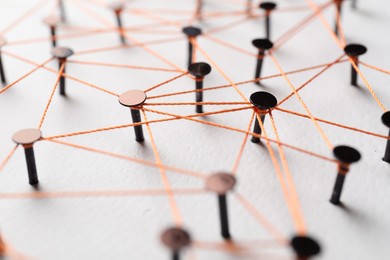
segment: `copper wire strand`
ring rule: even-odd
[[[349,59],[348,59],[352,66],[354,68],[361,79],[365,84],[366,87],[369,91],[374,99],[382,110],[383,111],[388,111],[379,99],[368,81],[365,77],[364,75],[356,64],[356,63],[353,59],[349,57]],[[334,32],[330,27],[328,22],[326,20],[322,14],[322,12],[319,12],[317,17],[320,19],[323,24],[325,28],[342,51],[344,47],[343,43],[339,40]],[[318,10],[318,6],[311,0],[305,0],[310,7],[315,10]]]
[[[14,154],[17,149],[19,145],[17,143],[10,151],[3,160],[0,164],[0,172],[2,172],[2,171],[5,167]]]
[[[42,116],[39,123],[38,128],[39,129],[41,129],[44,121],[46,117],[48,110],[50,106],[56,90],[61,78],[62,77],[66,62],[63,62],[59,70],[55,83],[53,87],[48,101],[47,100],[47,105],[46,105]]]
[[[50,198],[96,196],[126,196],[167,195],[176,224],[180,226],[183,222],[174,195],[195,195],[206,191],[199,189],[172,189],[166,174],[166,170],[172,171],[199,178],[206,178],[203,174],[163,165],[149,124],[182,119],[185,119],[233,131],[244,133],[244,139],[233,167],[233,174],[237,171],[247,140],[250,135],[258,137],[265,140],[286,200],[287,205],[293,218],[296,228],[301,235],[307,231],[302,218],[298,197],[282,146],[287,147],[334,163],[335,160],[280,142],[277,130],[271,110],[269,114],[276,140],[269,139],[261,121],[259,123],[264,136],[250,132],[255,113],[253,112],[247,131],[197,119],[195,117],[206,115],[220,114],[250,109],[252,107],[245,107],[183,116],[144,108],[140,109],[145,118],[143,122],[103,128],[48,137],[41,139],[64,145],[131,161],[158,168],[165,188],[160,190],[96,191],[74,191],[0,194],[0,199],[10,198],[14,199],[29,198]],[[151,141],[156,162],[151,162],[56,140],[53,139],[105,131],[145,124]],[[284,72],[271,52],[271,57],[281,73],[260,79],[264,79],[282,76],[294,91],[277,105],[278,106],[295,95],[304,107],[308,115],[276,107],[275,110],[312,120],[328,147],[332,149],[332,145],[317,122],[320,122],[369,135],[389,139],[389,137],[314,117],[298,93],[302,89],[332,66],[343,61],[344,54],[334,62],[292,72]],[[198,90],[183,91],[148,97],[150,99],[233,87],[246,102],[186,102],[144,103],[145,106],[210,105],[248,105],[249,102],[237,86],[259,80],[257,79],[238,83],[234,83],[198,44],[194,39],[190,39],[194,46],[193,56],[196,61],[196,50],[203,54],[230,84]],[[188,74],[188,73],[145,45],[169,42],[173,39],[141,43],[133,37],[129,37],[123,29],[122,34],[136,43],[131,45],[140,47],[153,56],[159,59],[175,69],[162,69],[137,66],[77,61],[68,61],[74,63],[113,67],[152,70],[159,70],[167,72],[182,72],[180,75],[146,89],[145,92],[150,91]],[[277,41],[274,51],[294,35],[315,17],[319,17],[338,45],[342,49],[346,42],[339,11],[336,20],[339,31],[340,39],[335,35],[322,15],[322,11],[332,3],[330,1],[319,8],[312,0],[306,0],[309,7],[315,12],[285,34]],[[58,74],[55,86],[54,86],[39,125],[41,127],[45,118],[61,75],[78,82],[115,96],[120,96],[110,91],[87,82],[62,73],[64,68],[62,64],[59,72],[44,66],[53,59],[52,58],[41,64],[25,60],[36,67],[26,74],[0,91],[2,93],[41,68]],[[251,203],[235,192],[235,196],[248,211],[261,224],[280,242],[286,242],[284,236],[263,217]],[[286,75],[321,67],[326,67],[296,90]],[[156,20],[165,25],[183,26],[181,22],[167,20],[152,13],[134,9],[125,12],[139,14],[149,19]],[[387,111],[354,60],[348,57],[352,66],[357,72],[375,100],[383,111]],[[112,26],[111,22],[76,1],[71,1],[87,14],[104,25]],[[205,38],[247,55],[258,56],[205,33]],[[41,6],[36,5],[10,25],[3,30],[2,34],[9,31],[33,13]],[[245,12],[229,13],[203,13],[202,18],[221,17],[245,14]],[[208,32],[216,32],[231,28],[250,19],[242,20],[209,30]],[[77,55],[130,47],[116,46],[78,52]],[[8,154],[0,165],[0,173],[18,148],[17,144]],[[171,117],[148,121],[145,111]],[[283,170],[283,172],[271,147],[271,142],[277,145]],[[239,250],[230,245],[215,245],[215,249],[227,251]],[[360,62],[358,62],[367,67],[388,74],[389,71]],[[25,40],[25,43],[31,43],[38,40],[29,40]],[[240,1],[229,1],[238,4],[244,4]],[[195,242],[195,248],[203,243]],[[15,58],[17,55],[5,53]],[[193,19],[200,17],[198,13]],[[19,43],[12,41],[10,45]],[[97,4],[103,2],[92,1]]]
[[[194,118],[165,112],[149,109],[144,107],[143,109],[146,111],[154,113],[168,116],[172,116],[181,119],[179,118],[184,119],[200,123],[217,127],[242,133],[248,133],[252,136],[254,136],[264,140],[267,140],[272,143],[279,143],[284,146],[303,153],[334,163],[338,162],[334,159],[332,159],[322,155],[297,147],[281,142],[277,142],[277,141],[260,135],[252,132],[248,132],[244,130],[237,128],[223,125],[207,121]],[[253,107],[252,106],[245,108],[248,109],[253,109]]]
[[[0,200],[17,199],[49,199],[47,198],[56,199],[73,198],[96,197],[125,197],[148,196],[161,196],[166,194],[166,191],[163,189],[140,189],[136,190],[101,190],[79,191],[36,191],[32,193],[30,192],[0,192]],[[203,189],[175,189],[171,191],[176,195],[197,195],[202,194],[208,192]]]
[[[153,151],[156,163],[159,169],[165,191],[168,198],[171,209],[172,214],[176,225],[178,226],[182,226],[183,224],[183,219],[178,207],[178,205],[173,192],[172,191],[171,185],[166,174],[165,168],[159,165],[163,164],[162,163],[160,155],[158,151],[157,146],[154,140],[150,125],[147,122],[146,127],[149,136]],[[142,109],[141,111],[146,121],[148,120],[147,117],[145,110]]]
[[[359,64],[361,64],[366,67],[369,68],[370,68],[377,71],[390,75],[390,70],[385,70],[385,69],[374,66],[361,61],[359,61]]]
[[[98,90],[109,94],[114,96],[119,97],[119,94],[115,93],[111,91],[98,86],[88,82],[82,80],[71,76],[67,74],[64,73],[61,75],[72,80],[78,82],[82,84],[93,88]],[[56,74],[58,73],[58,71],[36,63],[35,62],[19,56],[15,54],[8,52],[1,51],[3,52],[7,55],[11,56],[17,59],[33,65],[35,66],[39,66],[39,67]]]
[[[134,123],[114,126],[95,129],[83,131],[69,133],[52,136],[44,137],[43,136],[42,140],[50,140],[81,135],[94,133],[112,130],[130,127],[143,125],[147,123],[152,124],[150,123],[155,123],[171,121],[177,120],[181,119],[174,116],[173,117],[153,120],[138,122],[140,123]],[[239,107],[241,108],[227,109],[210,112],[199,113],[195,114],[188,115],[186,116],[190,118],[193,117],[198,117],[210,115],[222,114],[226,113],[239,111],[251,109],[251,107]]]
[[[127,156],[119,154],[113,153],[99,149],[83,146],[63,141],[50,139],[51,140],[45,140],[47,141],[79,149],[83,150],[97,153],[101,154],[115,158],[126,160],[145,165],[145,166],[156,167],[154,168],[164,167],[164,169],[177,173],[182,174],[193,177],[202,179],[206,178],[204,174],[188,170],[178,168],[161,164],[162,163],[158,164],[157,163],[145,160]]]
[[[278,38],[275,42],[274,44],[273,51],[275,51],[278,49],[289,40],[294,36],[307,25],[311,22],[313,22],[314,18],[316,18],[319,11],[316,10],[316,11],[305,18],[300,22],[294,26],[289,30]],[[331,5],[331,1],[321,6],[320,10],[324,10]]]
[[[326,65],[326,66],[307,81],[300,86],[300,87],[296,89],[297,92],[301,91],[303,88],[307,86],[329,69],[334,65],[339,63],[345,56],[346,55],[342,55],[333,62]],[[293,92],[291,93],[281,101],[278,103],[277,107],[278,107],[282,104],[288,100],[293,96],[294,96],[295,92]],[[284,74],[287,75],[287,73]]]
[[[22,76],[12,83],[8,85],[2,89],[0,90],[0,94],[6,91],[17,84],[18,83],[32,74],[41,68],[42,68],[51,61],[54,59],[52,58],[49,59],[40,64],[34,64],[35,68],[34,68]],[[4,53],[4,51],[1,52]],[[7,53],[6,53],[4,54],[9,54]]]
[[[227,42],[210,35],[211,34],[205,33],[202,34],[202,35],[204,39],[207,39],[221,45],[231,49],[247,55],[253,57],[257,57],[257,54],[254,53],[246,50],[242,48],[236,46]]]
[[[270,155],[273,160],[276,171],[287,203],[297,230],[301,233],[305,232],[305,227],[303,222],[303,218],[296,203],[291,203],[290,204],[291,200],[288,195],[283,178],[280,176],[281,174],[280,168],[277,164],[275,156],[274,156],[272,148],[270,148],[270,143],[267,139],[267,147]],[[237,93],[247,102],[249,102],[242,92],[240,91],[238,87],[234,85],[234,83],[211,58],[204,50],[197,45],[197,48],[208,61],[213,64],[222,76],[231,84],[232,84]],[[258,119],[260,126],[265,137],[267,137],[265,130],[260,119]],[[279,71],[284,74],[283,70]],[[273,58],[272,53],[271,56]]]
[[[67,60],[67,63],[81,64],[86,65],[91,65],[103,67],[112,67],[123,68],[140,70],[153,71],[172,72],[180,72],[180,71],[172,69],[163,68],[149,67],[139,66],[123,64],[117,64],[107,63],[97,62],[85,61],[75,60],[71,59],[73,60]]]
[[[29,9],[18,18],[5,28],[0,31],[0,35],[4,35],[13,29],[17,26],[27,18],[31,15],[33,14],[39,9],[43,7],[45,2],[50,2],[47,0],[42,0],[37,3],[31,8]]]
[[[184,72],[186,73],[182,73],[179,75],[174,77],[160,83],[145,90],[143,91],[146,93],[153,90],[165,85],[174,81],[177,79],[178,79],[188,74],[188,72]]]
[[[315,121],[316,120],[323,123],[338,127],[353,131],[362,133],[373,136],[385,139],[390,139],[390,137],[386,135],[383,135],[368,131],[353,127],[326,120],[319,118],[315,117]],[[285,109],[279,108],[275,108],[276,110],[293,115],[305,118],[309,118],[310,120],[310,117],[304,114],[297,112]]]
[[[248,211],[261,226],[275,239],[282,245],[286,245],[288,240],[275,226],[271,224],[267,218],[262,214],[245,198],[239,192],[235,191],[233,194],[242,206],[248,210]]]
[[[271,125],[277,141],[279,142],[277,145],[280,157],[280,160],[282,164],[284,175],[286,182],[289,194],[290,194],[290,201],[293,203],[297,220],[297,229],[298,233],[304,235],[307,231],[306,225],[303,216],[301,205],[291,173],[288,164],[283,148],[280,144],[280,139],[276,125],[271,110],[269,114]]]
[[[333,150],[333,146],[329,139],[326,135],[322,128],[320,127],[318,123],[314,118],[314,117],[311,113],[306,104],[300,96],[298,92],[282,69],[279,63],[276,59],[272,52],[271,51],[270,56],[271,58],[278,70],[282,73],[284,78],[288,84],[291,89],[293,90],[294,94],[311,119],[313,123],[317,129],[319,133],[327,145],[330,150]]]
[[[336,10],[336,24],[338,28],[339,37],[341,44],[345,46],[346,44],[346,40],[343,27],[341,21],[341,15],[337,7]]]
[[[217,90],[226,88],[230,88],[233,86],[230,84],[226,84],[228,85],[224,85],[213,87],[206,87],[201,90],[194,89],[194,90],[183,91],[171,93],[169,93],[153,96],[148,96],[148,100],[153,99],[179,95],[192,93],[208,91],[213,90]],[[281,73],[277,74],[271,75],[270,76],[266,76],[258,78],[240,82],[233,83],[237,86],[255,82],[262,80],[270,79],[278,77],[282,77]],[[333,65],[333,63],[328,64],[323,64],[311,67],[301,69],[288,72],[284,73],[287,75],[294,74],[298,73],[312,70],[324,67],[328,67],[329,65]],[[334,63],[335,64],[343,62],[346,62],[346,60],[341,60],[338,62]],[[293,96],[293,91],[290,95],[290,97]],[[288,97],[286,100],[289,99]]]
[[[282,190],[282,193],[292,220],[296,231],[301,234],[304,234],[305,230],[304,222],[299,209],[291,196],[291,192],[290,192],[285,179],[284,180],[283,172],[278,162],[276,155],[271,146],[271,143],[268,137],[268,135],[263,123],[258,113],[256,113],[257,120],[258,120],[262,135],[266,138],[265,141],[266,147],[270,156],[276,175],[278,181]],[[280,140],[277,139],[278,145],[280,145]]]
[[[245,134],[242,142],[237,156],[232,168],[232,175],[235,176],[237,175],[238,168],[244,152],[245,146],[246,146],[249,135],[250,130],[254,119],[255,114],[254,110],[253,112],[250,121]]]
[[[93,49],[90,49],[78,51],[74,53],[74,56],[76,56],[94,53],[98,52],[102,52],[115,50],[122,49],[127,49],[133,47],[140,47],[150,45],[162,44],[171,42],[180,41],[181,41],[185,38],[181,36],[181,37],[168,38],[164,39],[150,41],[134,43],[123,45],[118,45]],[[178,72],[183,72],[182,70],[178,70],[177,68],[174,69],[180,71]]]
[[[166,102],[168,103],[162,102],[164,103],[144,103],[144,106],[170,106],[187,105],[248,105],[251,103],[247,102]]]

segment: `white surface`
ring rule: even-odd
[[[2,235],[13,248],[28,258],[39,259],[169,259],[169,254],[159,241],[161,230],[174,224],[167,196],[86,197],[45,199],[7,199],[0,195],[0,223]],[[335,207],[328,202],[336,174],[335,164],[284,148],[299,197],[308,233],[320,240],[323,250],[319,259],[387,259],[390,252],[389,165],[381,161],[386,140],[327,125],[320,124],[333,145],[346,144],[358,148],[364,159],[350,169],[342,198],[348,210]],[[49,142],[40,142],[34,145],[41,191],[100,191],[164,189],[158,169]],[[151,128],[163,164],[208,174],[220,170],[230,171],[244,138],[243,134],[184,120],[152,124]],[[381,110],[364,86],[359,89],[349,86],[350,64],[337,64],[299,93],[314,116],[385,135],[388,130],[380,123]],[[45,136],[131,123],[129,111],[118,104],[117,98],[67,79],[67,98],[60,97],[56,91],[42,129]],[[238,191],[287,237],[293,236],[295,230],[269,155],[265,147],[253,144],[248,140],[238,172]],[[11,135],[20,129],[37,126],[56,78],[55,73],[39,70],[0,96],[0,158],[4,158],[13,145]],[[390,68],[389,53],[390,4],[385,1],[362,1],[357,11],[352,11],[347,2],[342,16],[347,41],[365,44],[369,50],[361,59],[380,68]],[[195,248],[185,255],[190,259],[286,259],[293,258],[288,247],[280,246],[234,197],[229,196],[229,207],[231,231],[235,241],[243,245],[258,245],[246,256],[220,251]],[[319,20],[315,20],[274,54],[285,71],[331,62],[343,54]],[[120,94],[130,89],[145,89],[179,74],[73,64],[68,64],[67,71],[70,75]],[[221,243],[215,194],[175,195],[186,228],[196,241]],[[140,145],[134,141],[133,129],[128,128],[61,139],[70,142],[147,160],[154,161],[150,139],[144,126],[145,144]],[[330,157],[330,151],[310,120],[274,111],[274,116],[280,137],[283,142]],[[255,58],[200,38],[199,43],[235,83],[253,78]],[[138,47],[76,56],[77,60],[169,68],[170,67]],[[0,193],[34,192],[28,184],[23,151],[20,147],[0,175]],[[40,22],[50,11],[55,1],[48,2],[33,15],[5,35],[8,42],[48,36],[48,29]],[[254,53],[251,40],[264,34],[262,19],[257,19],[213,35]],[[72,47],[76,51],[117,45],[119,39],[115,32],[58,41],[60,45]],[[3,47],[7,51],[40,63],[49,58],[50,43],[46,42]],[[182,41],[150,46],[157,52],[185,70],[187,45],[184,36]],[[277,38],[311,12],[307,11],[275,12],[273,16],[273,38]],[[390,106],[390,76],[362,67],[364,74],[385,106]],[[252,92],[262,89],[272,93],[280,100],[292,92],[285,80],[280,77],[264,81],[265,88],[247,84],[239,87],[248,98]],[[37,1],[3,1],[0,12],[1,28],[6,27]],[[245,111],[204,117],[209,121],[246,130],[252,111]],[[128,8],[172,8],[193,10],[193,1],[173,0],[129,1]],[[66,1],[70,25],[99,28],[105,25],[80,11],[74,1]],[[33,66],[4,55],[5,68],[10,83],[31,70]],[[204,188],[203,180],[167,171],[171,188]],[[194,89],[194,83],[188,78],[184,77],[150,92],[154,95]],[[204,92],[204,101],[243,101],[233,88]],[[243,10],[236,1],[207,0],[206,11]],[[171,35],[134,33],[130,35],[140,41],[183,36],[176,26],[165,26],[166,30],[179,32]],[[229,84],[214,67],[204,84],[208,87]],[[205,30],[243,18],[235,16],[201,22],[200,26]],[[195,113],[194,106],[152,107],[152,108],[184,115]],[[288,76],[297,88],[320,70],[315,70]],[[159,22],[126,13],[124,24],[130,26]],[[158,99],[152,102],[193,102],[195,97],[191,94]],[[86,1],[77,1],[113,22],[113,14]],[[281,108],[305,112],[296,98],[292,97]],[[305,6],[305,0],[286,1],[277,1],[280,7]],[[266,59],[263,76],[279,73],[270,60]],[[166,19],[186,19],[190,16],[155,12]],[[330,8],[324,14],[333,27],[334,8]],[[205,111],[212,111],[232,106],[205,106]],[[269,119],[266,128],[270,138],[274,138]],[[165,117],[148,113],[148,120]],[[72,29],[64,26],[60,33],[71,33]],[[48,66],[57,69],[57,62],[51,62]],[[198,60],[207,60],[198,53]],[[272,147],[277,154],[277,145]]]

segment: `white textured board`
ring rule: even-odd
[[[322,253],[315,259],[388,259],[390,254],[390,188],[389,165],[382,160],[387,139],[319,122],[319,126],[333,145],[345,144],[356,148],[362,153],[362,161],[351,166],[342,195],[344,207],[336,207],[329,202],[337,171],[337,164],[281,145],[288,165],[283,166],[278,145],[270,144],[284,181],[290,175],[299,199],[292,202],[295,210],[299,209],[302,217],[295,221],[290,212],[267,146],[246,141],[236,175],[238,183],[234,193],[228,195],[229,217],[233,243],[225,243],[220,235],[216,195],[205,191],[204,177],[216,172],[232,172],[246,133],[214,126],[218,124],[247,132],[253,110],[246,110],[193,118],[214,124],[210,125],[185,119],[150,123],[150,129],[162,164],[183,170],[179,173],[170,167],[162,173],[157,166],[150,134],[144,124],[145,143],[140,144],[135,141],[132,127],[61,138],[55,140],[105,151],[107,155],[47,141],[39,141],[34,146],[40,184],[37,192],[28,183],[23,147],[19,147],[0,173],[0,230],[7,245],[9,259],[170,259],[170,252],[160,243],[160,234],[165,229],[176,224],[174,215],[180,215],[183,227],[191,234],[193,245],[184,252],[183,259],[295,259],[287,241],[297,233],[297,222],[302,222],[308,235],[315,237],[321,245]],[[161,40],[167,42],[145,45],[147,50],[138,46],[112,49],[82,54],[83,51],[120,46],[113,13],[104,6],[109,2],[90,0],[65,0],[68,23],[60,25],[58,45],[72,48],[76,53],[66,67],[66,74],[83,82],[66,79],[67,97],[61,97],[56,89],[42,126],[43,137],[122,125],[132,123],[129,110],[119,104],[116,96],[89,86],[85,82],[119,94],[131,89],[144,90],[182,74],[178,71],[161,71],[90,65],[79,62],[94,62],[180,70],[186,71],[187,55],[187,41],[180,29],[189,23],[195,9],[195,0],[135,0],[126,2],[126,10],[122,13],[130,44]],[[195,59],[211,63],[213,70],[205,79],[205,87],[221,86],[253,79],[257,52],[250,41],[264,37],[264,18],[256,7],[253,13],[259,17],[245,20],[245,0],[204,0],[204,20],[193,22],[211,37],[201,36],[197,42],[207,55],[197,52]],[[388,130],[379,120],[383,112],[361,78],[359,89],[350,85],[350,63],[346,61],[333,66],[298,93],[314,117],[386,136]],[[56,13],[55,1],[0,0],[0,30],[8,28],[3,34],[9,44],[3,47],[3,60],[8,83],[16,81],[50,57],[49,29],[41,22],[49,13]],[[41,68],[0,94],[0,162],[4,160],[15,145],[10,138],[18,129],[38,127],[58,74]],[[345,1],[342,16],[343,30],[347,41],[366,45],[369,51],[360,59],[364,62],[385,70],[390,68],[389,50],[390,2],[376,0],[357,0],[357,10],[351,9],[351,1]],[[318,16],[287,40],[274,54],[282,69],[286,72],[334,62],[344,53]],[[273,116],[278,135],[274,133],[269,115],[264,122],[268,138],[332,159],[333,155],[314,123],[309,119],[274,110]],[[246,98],[256,91],[272,92],[281,101],[293,91],[285,78],[279,76],[262,81],[262,87],[250,83],[204,92],[204,102],[245,102],[239,91]],[[277,0],[279,10],[272,13],[272,39],[276,40],[313,13],[312,7],[328,3],[320,0]],[[390,106],[390,75],[361,65],[361,72],[385,108]],[[147,93],[149,97],[194,89],[194,81],[186,75]],[[147,108],[183,116],[195,114],[195,105],[147,106]],[[293,87],[298,88],[319,72],[324,67],[287,75]],[[195,93],[146,100],[151,103],[195,102]],[[308,113],[295,95],[279,107],[304,114]],[[281,73],[268,55],[264,62],[263,77]],[[323,10],[322,17],[333,28],[336,7],[331,6]],[[244,107],[240,105],[204,105],[205,112]],[[146,112],[148,121],[168,118],[172,116]],[[149,166],[134,161],[110,156],[114,154],[148,162]],[[54,59],[46,67],[58,70],[58,64]],[[212,41],[210,37],[217,38],[231,47]],[[177,205],[178,212],[173,214],[172,205]],[[107,30],[91,34],[86,31]],[[170,200],[168,186],[174,195]]]

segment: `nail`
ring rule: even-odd
[[[202,30],[199,28],[191,26],[190,26],[182,28],[182,32],[187,36],[188,40],[188,66],[190,66],[193,62],[193,45],[191,41],[192,40],[196,40],[197,36],[201,35],[202,34]]]
[[[338,161],[338,172],[335,183],[330,201],[332,204],[339,205],[340,203],[340,199],[342,192],[346,175],[349,171],[350,164],[359,161],[361,157],[360,153],[355,149],[351,147],[347,146],[338,146],[333,149],[333,153],[335,157]]]
[[[345,46],[344,50],[345,54],[351,58],[358,67],[359,65],[359,56],[364,54],[367,52],[367,48],[365,46],[358,44],[349,44]],[[357,76],[358,76],[357,72],[353,66],[351,64],[351,85],[356,86],[357,86]]]
[[[16,143],[23,146],[25,153],[26,163],[28,172],[29,182],[31,185],[35,185],[39,182],[38,178],[36,165],[33,147],[33,144],[37,141],[41,139],[42,135],[41,131],[38,129],[34,129],[30,128],[32,129],[24,129],[17,132],[13,135],[12,140]]]
[[[64,47],[54,47],[51,52],[53,56],[54,57],[58,59],[59,65],[59,71],[64,63],[65,64],[63,70],[62,74],[65,74],[66,68],[66,62],[67,58],[71,56],[74,53],[72,49]],[[61,95],[65,96],[66,95],[65,86],[65,77],[62,75],[60,78],[60,86],[59,90]]]
[[[181,228],[177,227],[173,227],[166,230],[162,233],[161,238],[163,244],[172,251],[172,260],[180,260],[180,253],[183,249],[191,244],[191,238],[188,232]]]
[[[256,114],[259,114],[259,116],[262,122],[262,124],[264,124],[265,116],[269,111],[269,110],[273,108],[277,105],[277,101],[276,97],[271,94],[267,92],[259,91],[261,92],[256,92],[251,95],[250,98],[250,102],[254,105]],[[259,135],[261,135],[262,131],[256,115],[255,122],[253,132]],[[254,136],[253,135],[251,141],[254,143],[259,143],[261,138]]]
[[[258,53],[257,62],[255,73],[255,79],[259,79],[261,77],[262,67],[264,56],[266,51],[268,51],[273,48],[273,43],[267,39],[256,39],[252,41],[252,45],[258,49]],[[255,82],[255,84],[260,85],[260,80],[259,80]]]
[[[265,17],[266,21],[265,23],[266,37],[267,39],[271,39],[271,31],[270,33],[271,27],[271,22],[270,15],[273,10],[277,7],[277,4],[273,2],[264,2],[259,5],[259,8],[264,10],[265,12]]]
[[[383,159],[384,162],[390,163],[390,140],[389,138],[387,141],[385,152]],[[390,129],[390,116],[390,111],[388,111],[384,113],[381,118],[382,119],[382,123]],[[390,130],[389,131],[388,137],[390,138]]]
[[[312,238],[308,236],[304,236],[298,235],[300,236],[295,236],[291,239],[290,244],[292,248],[296,255],[296,260],[308,260],[309,258],[314,256],[320,254],[321,250],[320,246],[317,241]]]
[[[1,50],[4,45],[6,44],[6,40],[4,38],[0,37],[0,75],[2,84],[5,85],[7,82],[5,74],[4,67],[2,59],[2,54]]]
[[[125,45],[126,43],[126,39],[124,35],[123,25],[122,21],[121,14],[124,9],[124,7],[123,3],[119,2],[114,2],[116,3],[112,3],[108,6],[114,11],[116,17],[117,25],[119,33],[121,43]]]
[[[231,235],[229,230],[228,211],[226,194],[233,189],[236,183],[236,180],[234,176],[228,173],[217,173],[208,177],[206,181],[206,188],[211,191],[217,193],[219,209],[220,221],[221,230],[221,234],[223,238],[229,240],[231,239]]]
[[[119,103],[124,106],[130,108],[133,123],[140,123],[141,121],[141,117],[140,110],[142,106],[146,100],[147,97],[145,92],[141,90],[130,90],[120,95],[119,99]],[[137,125],[139,126],[134,126],[135,138],[137,142],[143,142],[144,140],[142,125]]]
[[[204,77],[210,73],[212,69],[210,65],[204,62],[197,62],[199,63],[195,63],[191,64],[188,68],[188,71],[191,75],[195,77],[196,89],[197,90],[203,90],[203,83]],[[203,91],[198,91],[200,92],[196,92],[196,102],[203,102]],[[199,113],[203,113],[203,106],[201,105],[196,105],[196,112]]]
[[[56,32],[57,26],[58,26],[60,21],[58,17],[54,16],[50,16],[43,19],[43,23],[47,25],[49,27],[50,31],[52,46],[52,47],[56,47],[57,43],[56,36]]]

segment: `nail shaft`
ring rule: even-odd
[[[203,90],[203,78],[201,77],[196,77],[196,90]],[[203,91],[199,91],[201,92],[196,92],[196,102],[203,102]],[[199,113],[203,113],[203,105],[196,105],[196,112]]]
[[[56,43],[56,27],[54,26],[50,26],[50,31],[52,43],[53,48],[54,46],[55,48],[57,44]]]
[[[38,184],[39,180],[38,179],[36,165],[35,160],[34,151],[32,146],[28,147],[26,147],[24,148],[25,152],[26,162],[28,171],[29,183],[32,185]]]
[[[177,251],[173,251],[172,254],[172,259],[175,260],[180,260],[180,258],[179,251],[175,250]]]
[[[267,13],[265,20],[266,37],[268,39],[270,39],[270,24],[271,22],[270,13]]]
[[[120,12],[116,12],[116,15],[117,25],[120,35],[120,40],[122,44],[126,44],[126,39],[124,35],[122,19],[121,18]]]
[[[221,195],[218,195],[219,209],[220,214],[221,232],[222,237],[226,239],[230,239],[231,237],[229,230],[228,215],[227,203],[225,194]]]
[[[66,95],[65,86],[65,77],[63,75],[65,72],[65,65],[64,65],[61,77],[60,78],[60,85],[59,92],[60,90],[60,95],[64,96]],[[66,60],[59,60],[59,70],[61,70],[62,65],[65,64]]]
[[[339,172],[337,175],[336,180],[333,191],[330,201],[331,203],[336,204],[340,204],[340,199],[346,175],[342,173]]]
[[[195,39],[191,37],[188,37],[188,66],[190,66],[193,62],[193,48],[192,39]]]
[[[383,159],[383,161],[390,163],[390,139],[388,139],[387,142],[385,152]],[[390,138],[390,132],[389,130],[389,135],[388,135]]]
[[[257,117],[256,115],[255,122],[253,132],[257,134],[261,135],[262,131]],[[251,142],[255,143],[259,143],[260,142],[260,138],[255,136],[252,136]],[[260,115],[260,119],[264,125],[265,115]]]
[[[3,66],[2,55],[1,50],[0,52],[0,70],[1,82],[4,84],[6,84],[6,80],[4,68]]]
[[[256,68],[255,75],[255,79],[257,79],[261,77],[262,68],[263,62],[264,52],[265,54],[264,50],[259,50],[258,55]],[[259,80],[254,83],[260,85],[260,81]]]
[[[137,142],[142,142],[144,141],[144,137],[143,132],[142,125],[138,125],[140,126],[134,126],[134,130]],[[130,109],[133,122],[134,123],[140,123],[141,121],[141,115],[140,110],[136,109]]]
[[[357,72],[353,65],[351,65],[351,85],[356,86],[357,86],[358,73]],[[355,61],[355,63],[357,67],[359,63],[358,62],[358,57],[353,57],[354,63]]]

